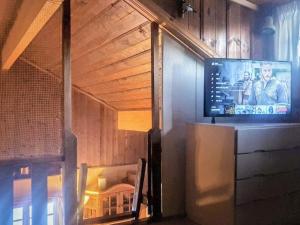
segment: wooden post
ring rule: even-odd
[[[63,135],[64,149],[64,156],[65,160],[63,168],[63,188],[64,210],[64,225],[77,225],[77,158],[77,142],[76,138],[72,133],[72,90],[71,67],[71,18],[70,13],[71,9],[70,0],[64,0],[63,5],[63,27],[62,25],[63,46],[62,50],[63,56],[64,98],[64,131]]]
[[[159,101],[159,85],[160,81],[159,74],[159,28],[158,24],[153,22],[151,25],[151,73],[152,95],[152,121],[151,144],[151,167],[152,173],[151,171],[152,177],[152,193],[153,199],[152,197],[153,209],[153,220],[159,220],[161,217],[161,156],[161,139],[160,124]]]
[[[87,178],[88,168],[86,163],[80,165],[79,178],[78,198],[78,224],[81,225],[83,224],[83,214],[85,193],[86,189]]]
[[[13,223],[13,167],[11,166],[2,166],[4,167],[0,167],[0,216],[0,224],[7,225],[12,225]]]
[[[43,164],[36,164],[32,165],[31,187],[32,205],[32,225],[47,225],[47,216],[48,212],[47,208],[48,200],[48,184],[47,180],[48,176],[47,169],[47,165]]]

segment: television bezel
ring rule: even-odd
[[[290,61],[276,60],[272,60],[250,59],[245,59],[223,58],[206,58],[204,62],[204,105],[203,109],[204,113],[204,117],[210,117],[230,118],[234,117],[238,118],[242,118],[263,120],[275,122],[279,119],[290,119],[292,115],[293,110],[293,106],[292,102],[293,98],[293,86],[294,86],[292,81],[293,79],[293,69],[292,62]],[[213,114],[209,113],[209,109],[207,100],[207,93],[206,89],[209,85],[207,83],[209,79],[208,78],[207,69],[208,61],[212,61],[213,60],[235,61],[247,61],[266,62],[276,63],[277,62],[286,63],[290,64],[291,72],[291,88],[290,99],[291,97],[290,104],[290,109],[289,113],[285,114],[217,114]]]

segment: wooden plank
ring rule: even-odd
[[[147,22],[131,30],[114,39],[110,42],[91,51],[77,59],[72,61],[72,68],[74,72],[79,74],[87,72],[92,69],[86,67],[84,71],[83,68],[85,68],[81,65],[90,66],[94,65],[98,62],[100,62],[105,59],[120,52],[125,51],[131,46],[135,46],[142,43],[144,41],[150,38],[150,26],[149,22]],[[145,49],[141,51],[145,51]],[[124,58],[128,58],[128,56]]]
[[[225,0],[216,0],[216,51],[219,56],[222,57],[226,58],[226,50],[227,42],[226,31],[227,27],[226,23],[227,17],[226,19],[227,11],[227,4],[226,6],[227,1]]]
[[[149,185],[149,189],[152,190],[153,196],[153,219],[158,220],[162,217],[161,200],[161,143],[160,122],[159,101],[160,103],[159,87],[160,89],[159,68],[159,37],[159,26],[155,23],[151,23],[151,61],[152,65],[151,74],[151,85],[152,89],[151,93],[152,95],[151,101],[152,99],[152,121],[151,144],[151,159],[147,159],[151,161],[151,168],[148,168],[148,171],[152,169],[152,184]],[[152,189],[150,186],[152,185]]]
[[[84,163],[80,165],[79,174],[79,180],[78,197],[78,225],[82,225],[83,223],[83,214],[85,194],[87,182],[88,167],[87,164]]]
[[[250,55],[251,51],[250,52],[251,44],[251,25],[252,11],[251,11],[247,8],[241,8],[241,19],[240,23],[241,31],[241,58],[246,59],[250,59]]]
[[[111,82],[103,83],[96,85],[85,87],[86,90],[90,92],[95,93],[96,96],[103,94],[118,92],[128,90],[139,88],[148,87],[151,85],[151,78],[150,73],[145,73],[121,79],[112,81]]]
[[[162,9],[155,3],[151,1],[145,0],[123,0],[127,3],[148,19],[153,22],[159,23],[161,29],[162,29],[168,33],[182,44],[201,58],[203,59],[207,57],[217,57],[216,52],[210,48],[196,37],[195,37],[187,32],[178,25],[174,19],[169,16],[167,12]]]
[[[48,203],[48,174],[47,165],[43,164],[33,164],[31,168],[31,188],[32,210],[32,225],[47,225],[48,213],[47,207]]]
[[[136,55],[125,60],[120,61],[116,63],[105,67],[98,70],[92,71],[88,73],[74,76],[74,82],[80,87],[84,87],[97,84],[103,81],[102,77],[111,74],[121,73],[125,71],[125,74],[129,74],[127,70],[132,68],[133,67],[149,64],[151,61],[150,51],[145,51]],[[135,70],[134,72],[133,70],[132,75],[137,74],[138,74]],[[147,69],[147,66],[144,66],[143,69]]]
[[[189,32],[199,39],[200,39],[200,13],[201,15],[200,4],[201,0],[194,0],[190,2],[192,3],[193,8],[197,11],[193,13],[189,13],[188,18],[188,28]]]
[[[73,36],[73,44],[72,49],[74,56],[79,57],[84,54],[96,48],[109,42],[113,39],[130,30],[146,22],[146,19],[132,8],[122,1],[119,1],[106,10],[93,20],[93,22],[86,25],[80,32]],[[112,26],[115,29],[111,29]]]
[[[241,33],[240,26],[241,14],[240,16],[241,6],[239,5],[231,2],[229,6],[228,15],[228,25],[227,34],[228,38],[227,43],[227,57],[232,58],[241,58]]]
[[[213,49],[216,50],[216,5],[216,0],[204,0],[203,7],[204,5],[203,20],[203,31],[204,31],[203,35],[203,39],[205,43]]]
[[[106,109],[107,117],[106,116],[108,123],[107,121],[106,127],[107,137],[106,135],[107,140],[107,144],[105,149],[103,150],[106,151],[107,151],[106,156],[107,156],[106,160],[106,164],[108,165],[112,165],[113,159],[113,147],[114,149],[113,142],[113,136],[114,132],[113,131],[115,127],[114,128],[114,123],[112,121],[114,112],[108,109]]]
[[[106,153],[105,149],[106,145],[106,137],[105,126],[105,122],[108,120],[105,118],[104,111],[105,107],[102,105],[100,105],[100,112],[99,110],[100,118],[100,123],[101,125],[99,129],[100,129],[100,147],[99,152],[100,156],[99,161],[100,165],[105,165],[106,161]]]
[[[143,88],[125,91],[117,92],[109,94],[104,94],[98,95],[98,97],[105,100],[106,101],[121,101],[131,99],[140,99],[151,98],[151,86]]]
[[[64,154],[65,160],[63,168],[63,188],[64,210],[64,225],[77,225],[77,217],[75,216],[77,212],[77,141],[75,137],[72,132],[72,86],[71,63],[71,56],[70,52],[71,44],[71,20],[70,11],[71,9],[70,0],[64,0],[63,5],[63,24],[62,28],[63,40],[62,38],[63,44],[62,52],[63,58],[63,73],[64,95],[64,122],[63,120],[64,128],[63,132],[64,142]]]
[[[64,220],[66,225],[77,225],[77,216],[73,216],[77,214],[77,205],[78,207],[77,200],[77,141],[75,136],[71,133],[66,133],[65,136],[65,161],[63,167],[63,175],[62,173],[63,181],[63,186],[64,216]]]
[[[115,154],[118,154],[119,156],[118,140],[118,126],[117,128],[118,122],[118,115],[117,111],[114,111],[113,114],[112,118],[113,122],[113,157],[112,164],[117,165],[119,164],[114,164],[114,160]]]
[[[250,9],[256,11],[258,10],[258,6],[255,4],[247,0],[230,0],[230,1],[238,4],[245,7]]]
[[[96,102],[91,99],[87,98],[87,108],[86,113],[87,127],[86,132],[87,130],[87,144],[86,149],[81,149],[86,152],[86,162],[89,162],[89,166],[95,166],[99,165],[99,160],[100,156],[99,152],[100,146],[100,125],[101,127],[100,120],[100,104]]]
[[[13,173],[14,171],[13,166],[1,166],[0,169],[0,184],[1,182],[0,189],[0,209],[2,213],[1,212],[0,220],[0,224],[9,225],[13,225]]]
[[[107,8],[119,1],[120,0],[104,0],[106,1],[101,0],[85,1],[72,0],[71,3],[72,26],[72,35],[76,34],[78,32],[85,26],[101,13]]]
[[[79,165],[82,163],[87,162],[87,154],[86,154],[88,147],[87,132],[88,134],[87,127],[88,120],[87,116],[88,112],[87,111],[87,105],[88,97],[81,93],[74,91],[73,98],[73,122],[74,120],[73,127],[73,131],[77,138],[78,154],[77,164]]]
[[[2,52],[2,69],[7,70],[12,66],[17,59],[22,53],[47,22],[60,6],[62,2],[61,0],[24,0],[19,8],[17,16],[15,20],[14,24],[10,30],[6,41],[3,47]]]
[[[147,109],[151,109],[151,98],[149,99],[131,100],[125,100],[118,102],[110,102],[108,103],[112,105],[119,110],[136,110]]]
[[[95,57],[94,60],[90,60],[92,61],[96,61],[95,63],[91,63],[85,64],[83,62],[79,62],[81,66],[82,67],[76,67],[78,68],[73,70],[77,72],[75,73],[81,75],[79,74],[89,73],[90,71],[97,70],[101,70],[101,68],[104,68],[108,66],[113,65],[122,61],[140,54],[141,52],[145,52],[150,50],[151,45],[150,38],[134,45],[130,46],[123,50],[121,49],[117,49],[117,51],[115,54],[105,53],[100,57]]]
[[[125,148],[126,144],[125,139],[125,135],[126,131],[122,130],[119,130],[117,131],[118,135],[118,164],[124,163],[125,161],[125,156],[127,152]]]
[[[132,61],[133,65],[128,67],[125,65],[119,65],[117,66],[121,69],[118,70],[117,68],[115,71],[108,68],[107,67],[108,74],[99,76],[96,78],[92,78],[95,79],[93,84],[98,84],[107,82],[117,80],[128,77],[146,73],[151,71],[151,67],[150,60],[146,59],[144,60],[148,62],[145,64],[139,64],[138,61]],[[136,66],[134,65],[137,64]]]
[[[59,64],[61,69],[62,67],[62,31],[61,33],[62,25],[62,6],[56,12],[49,20],[41,30],[32,41],[21,56],[21,57],[29,60],[33,62],[41,67],[46,70],[50,70],[53,65]],[[62,68],[61,70],[55,75],[62,78]],[[44,50],[47,49],[47,51]]]

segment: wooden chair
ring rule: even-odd
[[[87,224],[93,224],[106,223],[115,222],[123,220],[132,219],[136,221],[139,219],[140,210],[143,199],[143,195],[142,193],[145,174],[146,168],[146,160],[144,159],[139,159],[138,164],[138,169],[137,178],[135,183],[135,187],[132,206],[132,211],[128,213],[124,213],[112,216],[96,217],[97,218],[84,219],[82,224],[86,225]]]

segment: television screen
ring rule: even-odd
[[[291,109],[291,62],[280,62],[244,60],[226,59],[207,59],[205,62],[205,116],[209,116],[213,117],[222,116],[247,115],[286,115],[290,113]]]

